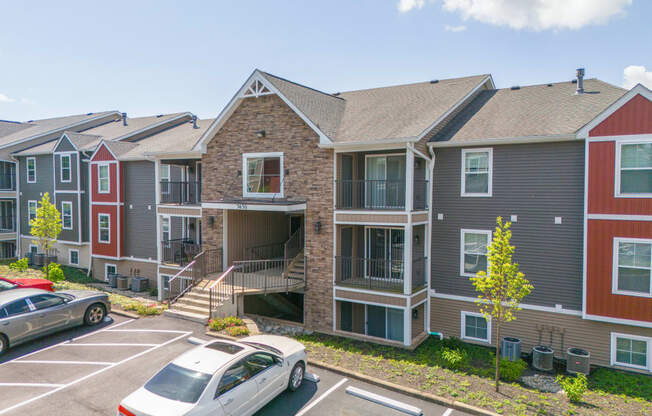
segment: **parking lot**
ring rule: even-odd
[[[0,415],[49,415],[56,413],[73,416],[114,415],[120,400],[144,384],[147,379],[168,362],[194,346],[186,340],[190,336],[206,339],[202,325],[164,317],[133,320],[113,315],[101,325],[93,328],[84,327],[65,332],[9,350],[0,360]],[[348,387],[354,387],[422,409],[424,415],[460,416],[462,413],[363,383],[324,370],[307,368],[311,372],[317,374],[321,379],[319,383],[306,381],[300,390],[294,393],[283,393],[269,404],[256,415],[334,415],[361,416],[406,414],[345,392]]]

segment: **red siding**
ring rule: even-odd
[[[652,222],[646,221],[624,221],[588,220],[587,237],[587,269],[586,310],[587,314],[626,319],[652,322],[652,298],[621,295],[612,294],[613,248],[613,241],[614,237],[648,238],[652,237]]]
[[[624,135],[647,134],[652,133],[652,102],[639,94],[635,96],[629,101],[595,127],[589,133],[589,137],[620,135]]]
[[[92,245],[92,253],[105,256],[118,257],[118,231],[117,210],[117,206],[113,205],[93,205],[92,210],[92,234],[93,238]],[[110,215],[110,243],[108,244],[98,242],[98,214],[102,213]]]
[[[111,153],[103,143],[101,146],[94,155],[92,159],[92,161],[110,161],[115,160],[115,159]]]
[[[118,168],[118,163],[109,163],[110,181],[110,193],[98,193],[98,164],[91,164],[91,178],[92,200],[94,202],[119,202],[117,189],[118,187],[118,180],[117,176]]]

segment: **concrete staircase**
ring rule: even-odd
[[[303,249],[295,258],[292,263],[291,263],[287,272],[287,277],[293,279],[298,279],[305,280],[305,259]]]
[[[209,317],[209,290],[207,285],[202,282],[180,298],[176,302],[172,304],[170,308],[164,311],[164,315],[187,320],[204,324],[207,324]]]

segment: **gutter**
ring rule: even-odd
[[[169,123],[187,117],[191,117],[192,119],[193,114],[189,112],[185,112],[177,116],[162,121],[154,124],[152,124],[140,129],[118,137],[110,140],[115,141],[122,141],[128,138],[158,127],[163,126]]]
[[[428,142],[427,145],[430,148],[463,147],[495,145],[517,144],[546,143],[570,141],[584,140],[575,134],[562,134],[558,135],[532,136],[526,136],[507,138],[492,138],[480,139],[476,141],[454,141]]]
[[[346,149],[352,147],[364,145],[387,144],[396,144],[405,145],[408,143],[414,143],[420,140],[418,137],[408,137],[404,138],[392,138],[372,140],[365,141],[345,142],[336,142],[325,144],[318,144],[318,147],[325,149]]]

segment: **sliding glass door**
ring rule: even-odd
[[[376,228],[370,227],[366,229],[366,276],[373,278],[386,279],[403,279],[404,234],[404,229],[384,228]]]
[[[391,156],[381,155],[383,156],[368,156],[366,160],[366,181],[365,204],[366,208],[375,209],[397,209],[405,207],[405,155]]]

